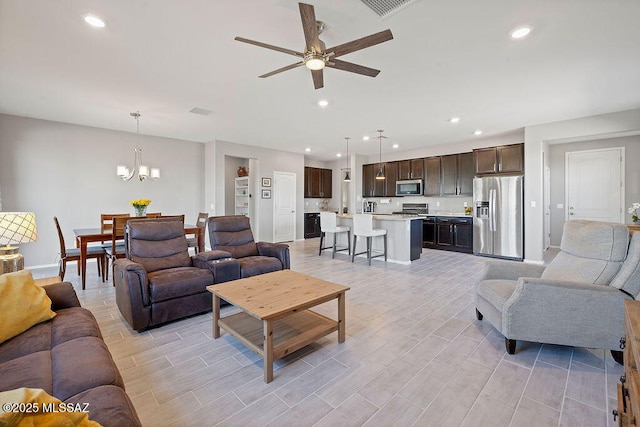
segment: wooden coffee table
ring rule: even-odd
[[[273,380],[273,361],[281,358],[337,330],[339,343],[345,342],[345,292],[351,288],[288,270],[283,270],[206,287],[213,295],[213,338],[220,338],[220,326],[250,349],[263,358],[264,363],[264,381],[268,383]],[[338,302],[338,321],[332,319],[307,309],[336,298]],[[243,311],[220,319],[220,302],[221,297]]]

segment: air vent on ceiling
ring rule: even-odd
[[[418,0],[361,0],[364,4],[372,10],[379,16],[383,18],[387,17],[401,9],[411,4],[416,2]]]
[[[195,107],[190,110],[191,113],[203,115],[208,115],[212,113],[212,111],[210,110],[205,109],[197,107]]]

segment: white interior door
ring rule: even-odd
[[[295,238],[296,224],[296,174],[285,172],[274,172],[273,191],[274,205],[274,236],[273,241],[278,242],[293,241]]]
[[[566,220],[581,219],[623,223],[624,197],[624,147],[607,149],[566,152]]]

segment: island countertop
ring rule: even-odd
[[[416,215],[381,215],[373,214],[373,227],[387,230],[387,258],[388,262],[404,264],[409,264],[414,260],[419,259],[422,251],[422,241],[423,217]],[[353,226],[353,215],[349,214],[338,214],[337,219],[338,225]],[[382,251],[383,247],[383,239],[378,237],[373,239],[372,246],[374,250]],[[339,233],[338,237],[340,246],[346,246],[346,233]],[[363,245],[366,246],[366,239],[360,238],[357,243],[359,247],[358,252],[363,251]],[[377,258],[378,261],[384,258]]]

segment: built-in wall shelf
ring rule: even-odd
[[[249,206],[251,197],[249,176],[243,177],[235,178],[235,214],[240,215],[249,216]]]

